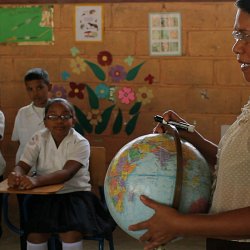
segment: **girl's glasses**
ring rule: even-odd
[[[64,120],[68,120],[72,118],[73,118],[73,116],[69,114],[65,115],[55,115],[51,114],[53,115],[48,115],[47,114],[46,119],[53,121],[57,121],[56,120],[60,119],[64,121]]]

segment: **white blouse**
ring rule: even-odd
[[[227,131],[221,140],[218,146],[218,152],[217,157],[218,159],[216,169],[216,178],[214,184],[215,188],[213,196],[212,205],[210,211],[212,213],[217,213],[250,206],[250,102],[242,108],[242,112],[237,119]],[[248,240],[238,240],[241,241],[250,241]]]
[[[11,139],[13,141],[19,141],[20,144],[16,155],[16,162],[17,164],[20,159],[20,157],[23,152],[24,148],[26,144],[31,138],[34,133],[39,130],[44,128],[44,120],[43,122],[44,115],[39,114],[36,111],[33,104],[32,103],[22,108],[21,107],[18,112],[15,119],[14,127]],[[44,114],[45,108],[41,108],[41,112]]]
[[[49,130],[46,128],[41,130],[34,134],[32,138],[25,147],[24,152],[20,160],[23,161],[32,167],[35,166],[36,171],[38,175],[43,175],[51,173],[62,169],[67,161],[72,160],[76,161],[82,164],[82,167],[71,179],[64,183],[64,188],[57,193],[66,193],[76,191],[88,191],[92,188],[89,182],[90,178],[89,169],[88,171],[89,166],[90,146],[88,140],[82,136],[72,128],[67,136],[63,140],[60,144],[58,149],[51,134]]]

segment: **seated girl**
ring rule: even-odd
[[[114,222],[97,197],[91,191],[91,185],[89,184],[90,176],[88,168],[89,164],[90,148],[88,140],[82,136],[73,129],[76,120],[73,106],[65,99],[57,98],[52,100],[46,105],[44,122],[46,128],[41,130],[34,134],[32,138],[26,146],[23,155],[11,174],[7,177],[9,186],[22,189],[31,189],[36,187],[60,183],[64,183],[63,188],[55,194],[45,195],[33,195],[28,203],[28,220],[25,229],[27,233],[27,250],[47,250],[47,242],[52,233],[57,233],[62,241],[63,250],[71,249],[78,250],[83,250],[82,236],[86,235],[99,233],[101,234],[110,233],[114,228]],[[36,176],[28,176],[29,170],[35,166],[36,172]]]

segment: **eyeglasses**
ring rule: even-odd
[[[232,35],[233,37],[236,41],[240,40],[245,42],[250,43],[250,34],[247,34],[243,32],[239,31],[236,31],[236,30],[232,32]]]
[[[55,115],[51,114],[53,115],[48,115],[47,114],[46,119],[53,121],[57,121],[56,120],[60,119],[64,121],[68,120],[72,118],[73,118],[73,116],[69,114],[65,115]]]

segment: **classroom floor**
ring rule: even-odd
[[[115,250],[143,250],[143,245],[138,241],[129,236],[118,227],[117,227],[113,234],[114,240],[114,244]],[[183,239],[169,244],[164,248],[167,250],[205,250],[205,241],[202,239]],[[19,243],[19,236],[12,232],[3,224],[3,234],[0,240],[0,250],[20,250]],[[18,212],[17,207],[14,200],[9,208],[10,209],[11,221],[18,225]],[[98,250],[98,246],[96,241],[92,241],[86,240],[88,241],[84,241],[84,250]],[[105,250],[109,250],[107,242],[105,242]]]
[[[129,236],[125,233],[119,228],[117,228],[114,232],[113,237],[114,235],[114,244],[115,250],[143,250],[143,247],[141,243]],[[205,250],[205,247],[204,240],[198,239],[184,239],[178,241],[174,243],[171,243],[164,248],[167,250]],[[19,240],[18,236],[11,232],[4,226],[4,232],[2,237],[0,240],[0,249],[3,250],[18,250],[20,249],[19,244]],[[84,250],[98,250],[98,247],[97,242],[93,241],[84,241]],[[105,241],[105,250],[109,250],[108,246]]]

